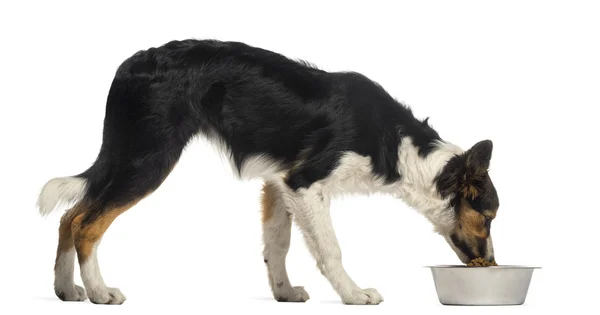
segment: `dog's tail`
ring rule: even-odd
[[[58,208],[57,206],[77,202],[85,196],[87,189],[87,179],[82,175],[75,176],[54,178],[48,181],[43,187],[37,201],[37,206],[41,215],[46,216],[48,215]]]

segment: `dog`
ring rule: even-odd
[[[310,297],[303,287],[292,285],[288,279],[285,259],[289,249],[292,220],[298,225],[317,267],[346,305],[380,304],[384,300],[377,290],[360,288],[343,268],[340,248],[332,225],[329,208],[332,198],[341,194],[388,194],[397,198],[426,217],[436,233],[442,236],[464,264],[478,257],[493,262],[494,256],[490,227],[499,206],[498,195],[488,173],[493,146],[492,140],[483,140],[464,150],[441,137],[428,123],[428,119],[417,120],[408,106],[395,100],[382,86],[357,72],[327,72],[309,63],[240,42],[213,40],[186,39],[172,41],[136,52],[118,66],[108,93],[103,129],[103,140],[95,162],[81,174],[50,179],[42,188],[37,203],[43,217],[68,203],[69,208],[60,219],[54,286],[57,297],[64,301],[90,301],[97,304],[121,304],[127,299],[119,289],[106,287],[98,266],[97,251],[103,235],[117,217],[157,189],[173,169],[187,144],[196,136],[205,137],[228,159],[237,179],[264,179],[262,194],[263,254],[273,298],[281,302],[306,302]],[[78,260],[84,288],[74,285],[75,256]]]

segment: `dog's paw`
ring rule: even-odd
[[[305,287],[300,286],[296,286],[282,292],[279,292],[275,293],[275,299],[279,302],[305,302],[310,298],[309,295],[304,288]]]
[[[73,287],[68,288],[70,289],[65,289],[55,288],[55,293],[60,300],[65,301],[85,301],[87,298],[85,290],[82,286],[73,285]]]
[[[105,288],[105,290],[97,290],[88,292],[90,301],[95,304],[104,304],[119,305],[124,303],[126,299],[125,295],[117,288]]]
[[[351,292],[351,294],[342,298],[343,303],[349,305],[378,305],[383,301],[383,297],[378,293],[376,289],[369,288],[367,289],[361,289]]]

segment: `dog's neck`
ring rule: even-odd
[[[450,143],[441,141],[436,143],[434,148],[425,158],[418,154],[419,149],[414,146],[410,137],[404,137],[400,145],[399,150],[398,170],[401,175],[401,180],[395,185],[394,194],[426,217],[433,225],[435,231],[441,234],[446,234],[454,225],[454,215],[449,206],[450,199],[442,199],[437,189],[435,182],[435,177],[441,172],[443,168],[450,159],[456,155],[460,154],[464,151],[457,146]]]

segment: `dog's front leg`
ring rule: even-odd
[[[286,265],[286,257],[290,247],[291,227],[291,215],[288,211],[281,190],[277,188],[276,183],[268,182],[263,187],[262,205],[263,205],[263,220],[264,261],[267,267],[269,284],[275,299],[281,302],[306,302],[309,298],[308,293],[300,286],[292,286],[288,277]]]
[[[302,189],[291,194],[293,199],[289,204],[295,220],[302,231],[309,249],[316,261],[317,265],[321,272],[328,280],[339,295],[345,304],[378,304],[383,301],[382,296],[374,289],[361,289],[357,285],[350,277],[345,270],[342,264],[342,254],[332,224],[330,213],[330,200],[317,185],[307,189]]]

